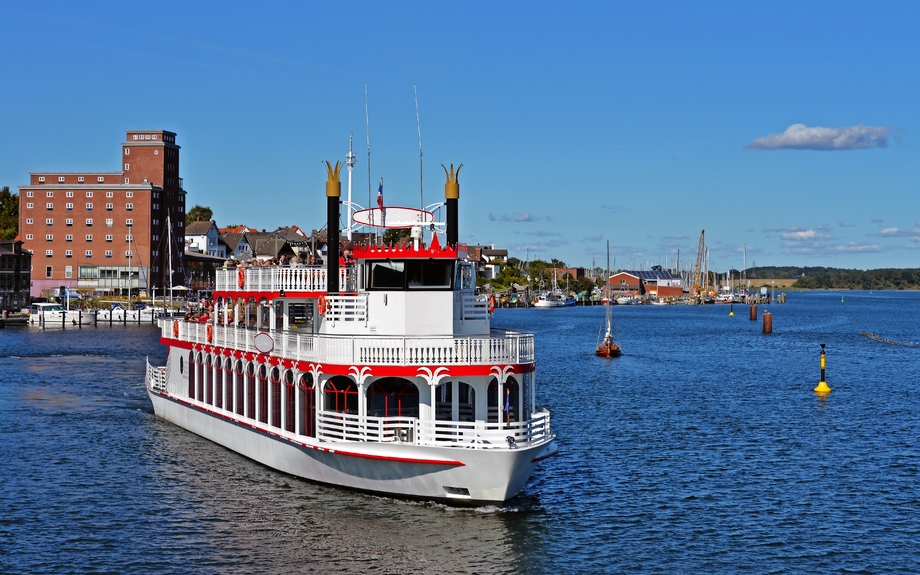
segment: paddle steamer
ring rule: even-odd
[[[421,226],[415,226],[416,241],[404,248],[377,244],[353,245],[354,264],[339,265],[339,234],[329,233],[326,266],[245,268],[217,270],[214,313],[207,324],[161,320],[161,341],[169,350],[165,366],[146,365],[146,387],[157,416],[272,468],[313,481],[390,496],[434,500],[463,505],[499,504],[517,495],[539,462],[557,451],[548,411],[537,403],[533,334],[490,328],[492,309],[488,297],[477,293],[475,263],[466,260],[466,249],[457,239],[458,168],[447,173],[445,241],[432,232],[430,242],[419,241]],[[339,165],[327,164],[327,230],[338,230],[340,205]],[[434,221],[430,211],[386,207],[391,223],[395,212],[416,212],[427,228]]]

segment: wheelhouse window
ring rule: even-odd
[[[452,288],[454,262],[449,260],[408,260],[406,261],[387,261],[369,262],[368,267],[368,290],[448,290]]]

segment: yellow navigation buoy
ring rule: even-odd
[[[826,364],[825,344],[823,342],[821,345],[821,360],[820,358],[821,376],[818,386],[813,391],[822,395],[831,392],[831,388],[827,385],[825,376]]]
[[[731,303],[730,306],[730,311],[729,316],[732,317],[734,316],[733,307],[733,303]]]

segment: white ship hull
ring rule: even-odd
[[[154,389],[147,388],[156,415],[185,429],[271,468],[312,481],[369,492],[400,497],[442,501],[456,505],[500,504],[518,493],[538,463],[556,452],[555,441],[549,441],[536,446],[496,450],[425,446],[402,443],[328,442],[283,431],[253,420]]]

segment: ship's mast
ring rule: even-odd
[[[351,242],[353,235],[353,223],[352,184],[352,173],[355,164],[356,156],[353,152],[353,134],[350,132],[349,141],[349,151],[346,157],[346,164],[348,167],[348,188],[347,192],[348,196],[347,201],[347,239]]]

